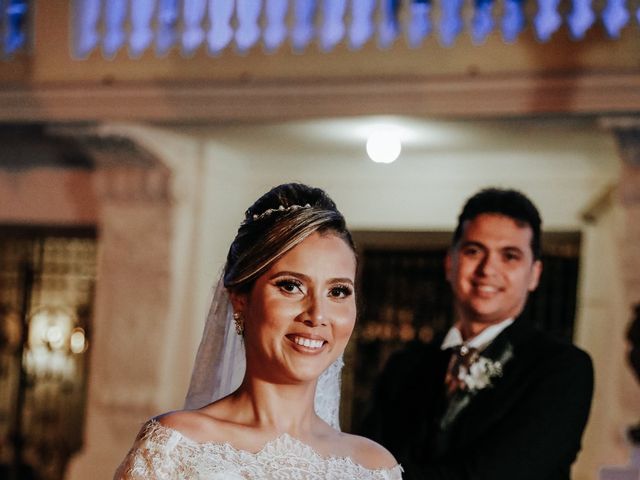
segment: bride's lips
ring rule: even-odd
[[[296,350],[308,353],[315,353],[321,351],[327,343],[325,339],[317,335],[303,334],[292,333],[285,336],[293,345]]]

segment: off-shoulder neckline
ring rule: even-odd
[[[282,443],[287,443],[295,445],[298,448],[323,461],[337,461],[346,462],[355,466],[360,469],[374,473],[379,472],[392,472],[398,469],[402,472],[403,470],[399,463],[392,467],[388,468],[368,468],[348,457],[333,455],[322,455],[309,445],[285,432],[268,441],[256,452],[236,447],[228,442],[205,441],[201,442],[192,439],[176,429],[165,425],[154,418],[148,421],[145,430],[152,428],[164,430],[178,437],[187,443],[200,448],[222,448],[231,450],[241,455],[247,455],[255,458],[263,455],[271,449],[275,448]]]

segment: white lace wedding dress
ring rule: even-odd
[[[355,463],[350,458],[332,457],[322,457],[309,446],[286,434],[268,442],[257,454],[237,449],[228,444],[210,443],[199,443],[189,439],[173,429],[164,426],[153,419],[147,423],[127,456],[116,472],[114,480],[157,480],[180,479],[217,480],[253,480],[262,479],[287,480],[400,480],[402,470],[399,465],[391,469],[371,470]]]

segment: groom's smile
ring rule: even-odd
[[[472,285],[479,296],[484,296],[490,298],[500,291],[500,288],[495,286],[482,284],[476,284],[478,283]]]

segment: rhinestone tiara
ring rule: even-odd
[[[311,208],[311,205],[307,203],[308,204],[302,205],[296,205],[296,204],[285,207],[281,205],[277,208],[270,208],[259,214],[255,214],[251,217],[253,221],[259,220],[267,217],[275,213],[284,213],[301,209],[306,208]]]

